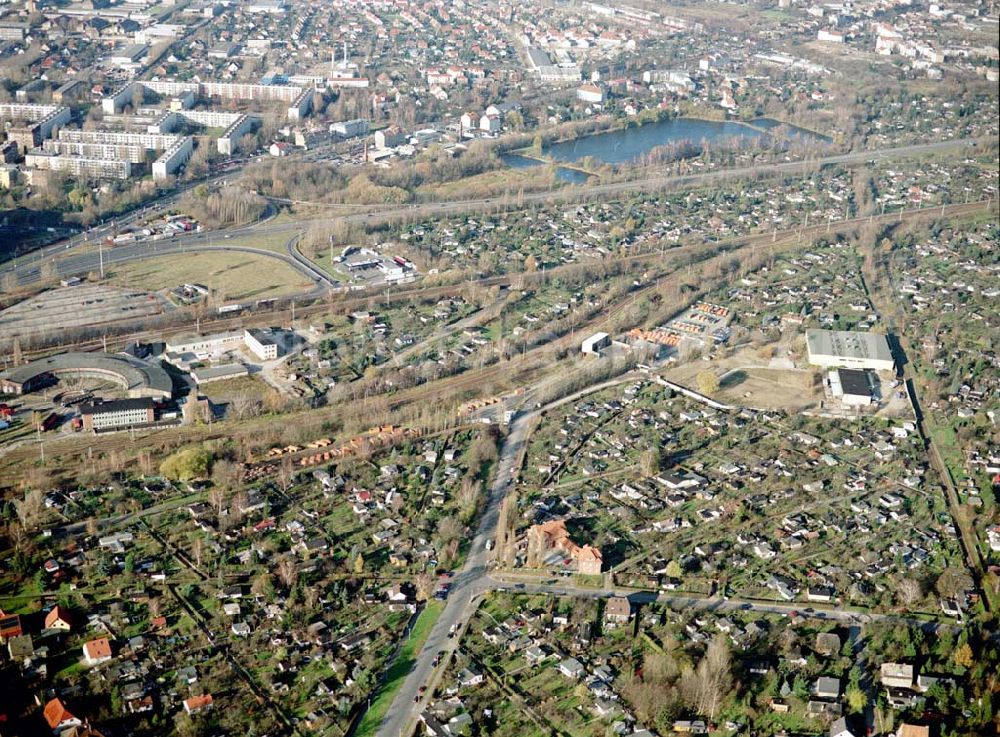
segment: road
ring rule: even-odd
[[[989,142],[981,139],[960,140],[892,147],[840,154],[806,160],[798,160],[725,169],[685,175],[658,174],[638,179],[555,189],[523,194],[519,199],[521,206],[536,203],[561,203],[605,198],[626,193],[717,184],[731,180],[793,173],[829,165],[851,165],[874,161],[935,154]],[[375,225],[403,218],[432,218],[493,209],[509,205],[505,198],[499,197],[456,200],[389,207],[375,211],[356,212],[339,217],[346,222]],[[0,276],[13,270],[20,284],[31,284],[39,279],[41,265],[67,253],[82,244],[109,235],[113,227],[107,225],[93,231],[38,250],[0,267]],[[330,217],[286,222],[264,222],[226,230],[227,236],[285,233],[290,238],[316,223],[329,223]],[[220,234],[202,232],[157,242],[156,248],[192,249],[220,240]],[[117,221],[117,226],[151,215],[156,209],[173,204],[195,184],[191,184]],[[59,273],[84,273],[100,267],[95,258],[91,257],[70,267],[59,267]],[[231,173],[215,177],[203,183],[211,185],[236,176]],[[151,249],[145,252],[135,251],[135,258],[149,257],[157,252]]]
[[[471,541],[464,566],[454,577],[450,594],[445,606],[421,650],[416,657],[415,665],[404,681],[378,731],[379,737],[397,737],[409,735],[414,725],[414,719],[421,705],[414,702],[420,687],[428,682],[434,670],[433,660],[438,650],[453,652],[460,638],[448,636],[451,629],[463,625],[474,610],[476,597],[498,585],[487,577],[488,552],[485,543],[495,535],[500,505],[520,464],[537,412],[518,414],[513,420],[497,463],[497,471],[490,489],[488,501],[477,529]]]

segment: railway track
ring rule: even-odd
[[[517,370],[530,359],[536,360],[536,368],[549,355],[572,346],[578,333],[595,331],[610,324],[620,315],[641,299],[655,293],[671,282],[688,275],[674,274],[638,289],[594,319],[578,327],[573,331],[510,360],[435,381],[431,384],[424,384],[393,394],[389,399],[391,408],[399,408],[419,398],[425,399],[431,387],[456,393],[482,388],[485,384],[511,378],[511,372]],[[713,244],[721,249],[708,259],[693,263],[692,267],[705,268],[710,260],[721,260],[762,247],[773,253],[808,246],[814,238],[832,231],[826,223],[781,233],[767,233],[738,239],[722,244]],[[987,206],[988,200],[974,203],[930,208],[919,208],[898,214],[857,218],[838,223],[837,232],[851,230],[871,222],[891,223],[904,218],[911,220],[938,217],[955,217],[979,213]],[[682,255],[706,244],[669,250],[663,256]]]
[[[221,332],[247,327],[258,327],[272,322],[276,316],[289,312],[296,297],[275,301],[273,305],[230,317],[217,317],[207,320],[191,319],[177,325],[146,329],[130,330],[126,321],[115,321],[111,326],[113,334],[66,343],[23,349],[21,354],[29,360],[68,350],[86,351],[99,350],[107,346],[109,350],[119,349],[133,342],[149,342],[197,330],[201,332]],[[988,201],[979,201],[973,203],[909,210],[887,215],[863,217],[784,230],[737,236],[719,241],[700,239],[695,243],[663,249],[653,246],[642,252],[606,258],[596,262],[602,266],[639,263],[650,260],[696,252],[707,247],[729,249],[745,245],[766,245],[791,237],[802,239],[815,237],[824,233],[858,226],[872,221],[887,223],[903,218],[940,212],[942,216],[956,216],[973,213],[983,208]],[[387,305],[416,300],[427,301],[453,296],[467,285],[492,286],[509,286],[517,282],[539,282],[587,266],[586,261],[556,267],[542,274],[538,272],[519,272],[469,280],[455,284],[403,289],[381,293],[377,290],[370,290],[356,296],[335,295],[328,299],[311,297],[312,303],[294,307],[296,315],[307,317],[330,312],[345,313],[367,306],[374,300]],[[623,305],[616,310],[616,314],[627,306]]]
[[[388,394],[374,395],[373,402],[384,401],[386,410],[395,411],[432,399],[438,404],[452,402],[456,405],[470,396],[491,389],[494,393],[505,384],[523,383],[553,363],[557,351],[571,346],[580,331],[595,331],[608,324],[642,297],[650,295],[673,280],[688,277],[676,273],[638,289],[594,319],[580,326],[572,332],[503,362],[471,370]],[[203,441],[231,436],[232,428],[223,423],[212,427],[179,427],[132,440],[124,433],[100,438],[77,436],[61,442],[57,453],[64,457],[83,454],[91,449],[106,453],[117,451],[134,451],[141,446],[168,444],[182,438],[184,442]],[[732,243],[711,245],[724,247],[711,259],[724,259],[763,246],[784,250],[808,246],[812,238],[827,232],[827,224],[805,228],[733,239]],[[960,217],[983,212],[987,201],[966,204],[916,209],[897,214],[859,218],[838,223],[836,230],[842,232],[870,222],[890,223],[899,220],[914,220],[942,217]],[[395,295],[398,300],[419,298],[429,299],[462,289],[463,284],[401,291]],[[5,465],[27,462],[38,456],[34,443],[27,443],[8,452],[2,460]],[[217,329],[237,327],[236,318],[226,318],[203,323],[203,327]],[[704,242],[665,251],[664,257],[705,248]],[[483,279],[480,283],[501,284],[526,275],[519,274]],[[345,309],[355,304],[368,304],[369,296],[337,306]],[[629,258],[636,260],[662,257],[659,252],[636,255]],[[301,411],[298,415],[332,412],[330,406],[319,409]],[[329,310],[329,304],[313,306],[314,313]],[[708,259],[695,263],[700,269],[707,265]]]

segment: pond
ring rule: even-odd
[[[552,144],[543,148],[543,156],[570,163],[590,157],[606,163],[618,164],[635,160],[658,146],[687,141],[696,144],[706,141],[710,143],[740,139],[753,140],[784,124],[770,119],[753,120],[748,124],[731,121],[717,121],[688,118],[675,118],[624,129],[619,129]],[[804,129],[786,125],[790,137],[829,143],[828,137]],[[503,158],[506,163],[517,168],[538,165],[542,162],[515,154],[506,154]],[[588,175],[572,169],[560,168],[557,175],[561,180],[574,183],[586,181]]]

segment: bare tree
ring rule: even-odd
[[[220,459],[213,464],[212,471],[212,477],[213,483],[216,487],[220,487],[227,490],[231,490],[239,486],[244,482],[245,470],[242,464],[225,459]]]
[[[464,523],[469,523],[474,518],[478,508],[481,497],[482,485],[480,481],[473,477],[467,476],[463,478],[457,500],[460,512],[460,517]]]
[[[518,502],[516,492],[511,491],[503,499],[499,512],[496,546],[498,559],[501,563],[509,565],[513,562],[513,555],[516,537],[517,509]]]
[[[256,596],[260,596],[266,599],[270,598],[274,589],[272,577],[269,573],[263,572],[255,578],[251,586],[251,593]]]
[[[291,458],[287,456],[282,459],[279,467],[277,476],[280,487],[286,494],[291,485],[294,473],[294,470]]]
[[[260,402],[248,392],[240,392],[229,402],[229,412],[232,412],[234,418],[239,420],[251,418],[258,415],[260,410]]]
[[[279,579],[287,589],[293,588],[297,582],[298,578],[298,568],[294,560],[288,557],[280,559],[277,568],[277,574]]]
[[[654,476],[660,472],[660,453],[658,449],[654,447],[650,447],[641,455],[641,467],[642,475],[646,477]]]
[[[221,517],[223,509],[225,508],[227,499],[227,488],[221,485],[214,485],[209,491],[209,501],[217,517]]]
[[[18,552],[21,551],[28,537],[24,527],[20,524],[10,524],[7,528],[7,536],[14,550]]]
[[[732,682],[729,645],[724,636],[718,635],[709,645],[705,655],[701,660],[695,670],[686,673],[682,683],[692,707],[699,713],[713,720],[720,706],[731,690]]]
[[[922,588],[918,580],[910,577],[901,577],[896,583],[896,589],[899,600],[905,607],[910,608],[920,600],[923,596]]]
[[[152,455],[149,450],[141,450],[138,456],[138,462],[140,470],[144,476],[149,476],[153,473],[154,465]]]
[[[14,504],[17,516],[22,525],[27,532],[37,528],[43,517],[45,508],[44,501],[44,495],[40,488],[33,488],[26,492],[21,500],[14,500]]]
[[[229,516],[232,517],[233,524],[236,524],[242,520],[245,515],[245,511],[249,504],[249,498],[248,493],[242,489],[237,492],[233,498]]]
[[[433,594],[435,584],[435,580],[432,574],[425,570],[414,578],[414,583],[416,591],[416,599],[425,601],[429,599]]]
[[[968,573],[964,570],[953,568],[946,568],[938,578],[935,584],[935,589],[940,596],[946,598],[956,598],[974,586],[971,578]]]
[[[203,552],[203,540],[200,536],[194,539],[192,546],[192,554],[196,566],[200,568],[202,564]]]

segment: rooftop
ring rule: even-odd
[[[153,407],[153,399],[148,397],[137,398],[105,401],[101,401],[80,405],[80,411],[81,415],[90,415],[102,413],[118,412],[132,410],[145,410]]]
[[[100,353],[66,352],[43,358],[1,373],[0,379],[19,384],[26,384],[32,379],[46,373],[85,374],[91,372],[109,374],[131,394],[140,394],[148,392],[171,397],[173,389],[172,380],[165,370],[159,366],[123,356]]]
[[[854,369],[838,369],[837,371],[841,386],[844,394],[870,397],[872,393],[870,383],[867,375],[865,371]]]
[[[867,359],[876,360],[892,361],[893,357],[885,335],[867,332],[837,331],[810,329],[806,333],[808,348],[810,355],[831,355],[846,358],[861,360]]]

